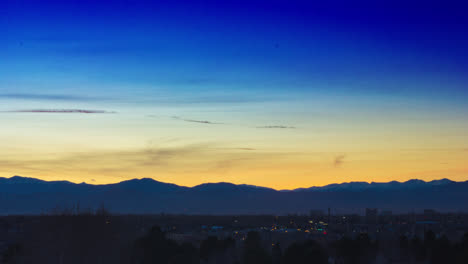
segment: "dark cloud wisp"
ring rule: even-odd
[[[31,100],[37,100],[58,101],[91,101],[102,100],[103,98],[88,97],[84,96],[71,95],[49,94],[39,94],[19,93],[3,93],[5,94],[0,94],[0,98],[9,99]]]
[[[267,126],[258,126],[255,128],[259,128],[276,129],[295,129],[297,128],[293,126],[277,125],[269,125]]]
[[[211,125],[218,124],[223,124],[223,123],[207,121],[205,120],[200,120],[188,119],[182,118],[178,116],[172,116],[173,119],[181,120],[187,122],[197,123],[206,124],[213,124]]]
[[[344,160],[346,156],[344,155],[340,155],[336,156],[333,162],[333,166],[336,168],[340,167],[344,162]]]
[[[28,110],[21,110],[5,111],[3,112],[18,113],[69,113],[88,114],[112,114],[117,113],[112,111],[98,110],[77,109],[30,109]]]

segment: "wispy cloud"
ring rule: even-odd
[[[245,148],[235,148],[233,149],[241,150],[252,151],[257,149],[251,148],[247,148],[243,147]]]
[[[274,129],[295,129],[297,128],[293,126],[277,125],[268,125],[266,126],[258,126],[255,128],[259,128]]]
[[[55,158],[51,158],[32,160],[10,160],[6,157],[2,159],[0,155],[0,167],[17,167],[34,171],[45,170],[51,171],[58,170],[76,170],[100,172],[118,172],[122,170],[126,171],[137,170],[144,167],[165,167],[172,163],[192,157],[196,158],[200,155],[209,152],[209,145],[198,144],[200,145],[192,145],[176,147],[170,147],[162,148],[150,147],[139,149],[115,151],[79,152],[73,152],[66,155]]]
[[[200,120],[188,119],[182,118],[178,116],[172,116],[173,119],[181,120],[187,122],[199,123],[204,124],[222,124],[224,123],[213,122],[204,120]]]
[[[37,100],[58,101],[93,101],[105,99],[103,98],[92,97],[73,95],[49,94],[41,94],[21,93],[3,93],[5,94],[0,94],[0,98],[9,99],[31,100]]]
[[[223,150],[236,150],[249,151],[253,151],[258,149],[253,148],[243,147],[232,147],[230,148],[218,148],[216,149]]]
[[[248,168],[262,164],[270,164],[272,160],[284,162],[293,155],[301,155],[296,153],[271,152],[265,151],[261,152],[253,151],[247,151],[251,148],[224,148],[212,143],[197,144],[161,147],[155,146],[131,149],[73,152],[65,154],[55,154],[51,153],[33,157],[12,157],[0,154],[0,171],[10,171],[15,174],[42,175],[46,174],[52,177],[69,177],[68,179],[75,177],[73,181],[81,182],[85,179],[94,179],[98,182],[105,181],[116,181],[123,178],[134,177],[162,177],[175,176],[175,179],[181,179],[182,175],[209,175],[214,172],[219,175],[233,171],[244,171]]]
[[[424,152],[449,152],[468,151],[468,148],[415,148],[411,149],[400,149],[403,151],[407,151]]]
[[[340,167],[344,162],[344,160],[346,156],[344,155],[340,155],[336,156],[333,162],[333,166],[336,168]]]
[[[29,110],[20,110],[4,111],[2,112],[19,113],[70,113],[89,114],[113,114],[117,112],[101,110],[96,110],[76,109],[31,109]]]

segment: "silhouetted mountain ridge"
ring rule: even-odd
[[[354,191],[352,190],[359,191],[367,189],[389,189],[393,188],[400,189],[413,189],[421,187],[435,186],[439,186],[457,183],[459,183],[445,178],[444,179],[429,181],[427,182],[422,180],[416,179],[409,180],[404,182],[393,181],[389,182],[370,182],[372,183],[364,182],[347,182],[338,184],[334,184],[326,185],[321,187],[299,188],[293,191],[303,191],[307,190],[320,191],[341,190]]]
[[[0,214],[35,214],[47,212],[54,208],[69,208],[79,203],[81,208],[96,208],[103,204],[113,213],[146,213],[150,214],[163,212],[169,213],[206,214],[273,214],[306,213],[313,209],[325,210],[330,207],[339,212],[362,212],[365,207],[373,207],[401,212],[431,208],[443,211],[468,211],[468,182],[457,182],[446,179],[435,180],[426,182],[421,180],[411,180],[403,182],[393,181],[385,183],[375,182],[351,182],[315,187],[279,191],[265,187],[242,184],[238,185],[226,182],[201,184],[193,187],[179,186],[175,184],[160,182],[150,178],[132,179],[113,184],[97,185],[83,183],[77,184],[66,181],[48,181],[18,176],[8,178],[0,178]]]

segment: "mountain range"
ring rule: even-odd
[[[353,182],[290,190],[279,190],[249,185],[237,185],[229,183],[207,183],[192,187],[185,187],[161,182],[148,178],[128,180],[113,184],[97,185],[83,183],[77,184],[66,181],[45,181],[33,178],[16,176],[9,178],[0,178],[0,215],[13,214],[38,214],[71,208],[79,204],[81,208],[95,209],[103,206],[112,213],[127,214],[154,214],[159,213],[182,214],[280,214],[307,213],[311,210],[325,210],[330,207],[335,213],[362,213],[365,208],[376,208],[398,212],[419,211],[429,208],[443,212],[468,211],[468,181],[458,182],[445,179],[431,181],[411,180],[404,182],[395,181],[384,183]]]

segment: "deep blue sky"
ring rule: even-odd
[[[205,89],[222,84],[225,89],[256,89],[270,92],[323,90],[358,93],[415,93],[421,96],[466,95],[467,49],[468,43],[466,7],[461,5],[441,4],[400,4],[390,1],[344,3],[340,1],[318,4],[307,1],[198,1],[151,1],[145,2],[121,1],[13,1],[2,1],[1,15],[2,41],[0,45],[2,61],[3,83],[13,78],[15,82],[47,77],[50,89],[70,81],[155,84],[178,86],[182,89]],[[440,84],[450,82],[450,86]]]

